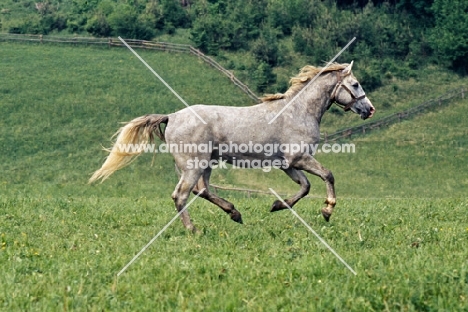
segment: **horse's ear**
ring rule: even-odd
[[[343,74],[346,75],[350,74],[351,72],[351,71],[353,64],[354,61],[350,61],[352,62],[343,70]]]

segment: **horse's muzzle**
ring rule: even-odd
[[[362,110],[360,115],[363,120],[368,119],[366,118],[371,118],[374,114],[376,110],[375,109],[375,108],[369,100],[368,101],[369,106],[366,110]]]

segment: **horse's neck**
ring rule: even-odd
[[[307,87],[309,89],[304,91],[305,94],[304,99],[304,107],[307,111],[306,115],[313,117],[319,125],[323,116],[327,110],[329,106],[330,102],[331,94],[337,82],[337,78],[334,72],[330,72],[319,77],[311,85]]]
[[[268,107],[269,110],[276,111],[283,109],[285,105],[290,105],[289,109],[293,110],[294,117],[296,121],[300,122],[301,120],[310,122],[312,118],[319,126],[323,116],[327,110],[330,103],[331,94],[338,80],[334,72],[330,72],[319,77],[301,93],[299,97],[295,99],[296,94],[286,98],[269,102],[264,102],[257,105]],[[294,99],[294,102],[290,102]]]

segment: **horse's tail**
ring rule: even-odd
[[[110,153],[101,168],[95,172],[89,180],[89,184],[100,179],[103,181],[116,171],[124,167],[130,163],[139,155],[144,151],[141,144],[146,144],[154,139],[154,134],[156,134],[161,140],[165,142],[164,132],[161,128],[161,124],[167,124],[169,116],[156,114],[151,114],[135,118],[117,131],[113,137],[117,136],[117,138],[112,149],[104,149]]]

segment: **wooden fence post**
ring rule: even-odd
[[[41,35],[43,34],[39,35],[41,45],[43,42],[43,35]]]
[[[112,46],[112,38],[108,38],[108,47],[111,48]]]

